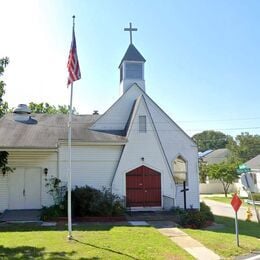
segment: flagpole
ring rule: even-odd
[[[71,130],[72,114],[72,106],[73,88],[73,83],[71,84],[70,103],[69,117],[68,128],[68,144],[69,162],[68,181],[68,239],[71,240],[72,238],[72,224],[71,207],[71,184],[72,166],[72,160],[71,141],[71,136],[72,128]]]
[[[72,240],[72,223],[71,204],[71,184],[72,166],[72,159],[71,140],[71,136],[72,128],[71,130],[72,114],[72,107],[73,89],[73,82],[71,83],[70,102],[69,114],[68,129],[68,144],[69,162],[68,181],[68,239],[71,240]],[[73,16],[73,30],[74,32],[75,20],[75,16]]]

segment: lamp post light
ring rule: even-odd
[[[48,168],[44,168],[44,173],[46,178],[48,173]]]

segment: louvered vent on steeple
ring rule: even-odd
[[[137,31],[137,29],[136,28],[132,28],[132,24],[130,22],[130,28],[125,28],[125,31],[129,31],[130,33],[130,44],[123,58],[120,63],[119,67],[120,71],[120,84],[121,94],[125,93],[125,91],[135,83],[141,88],[145,91],[144,69],[145,58],[144,60],[144,58],[132,43],[132,31]]]

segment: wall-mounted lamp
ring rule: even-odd
[[[141,160],[144,161],[144,157],[141,157]]]
[[[44,173],[46,177],[48,173],[48,168],[44,168]]]

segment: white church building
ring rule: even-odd
[[[184,207],[183,180],[177,176],[185,177],[187,189],[186,198],[187,208],[199,208],[199,186],[197,146],[193,141],[148,95],[146,91],[144,72],[145,59],[131,42],[119,66],[121,95],[115,103],[102,115],[95,114],[89,115],[73,115],[72,122],[72,187],[88,185],[98,189],[109,188],[121,197],[129,210],[167,210],[173,207]],[[12,114],[8,114],[0,119],[0,150],[9,152],[8,166],[15,168],[14,172],[5,174],[0,173],[0,213],[7,209],[36,209],[53,204],[52,198],[48,193],[45,181],[54,176],[67,183],[68,169],[68,115],[31,114],[28,108],[24,105],[20,105]]]

